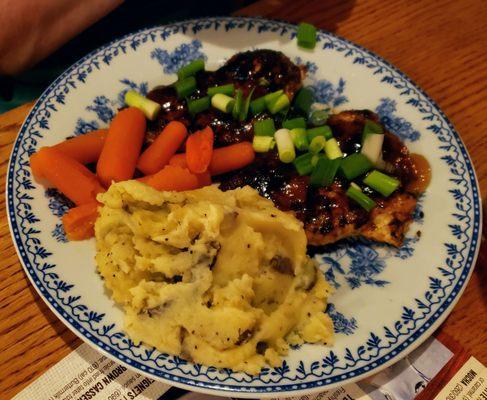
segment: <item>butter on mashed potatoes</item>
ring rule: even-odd
[[[333,325],[325,310],[327,297],[331,290],[313,261],[306,256],[306,238],[301,222],[289,214],[276,209],[273,204],[249,187],[223,192],[212,186],[188,192],[159,192],[135,180],[112,184],[107,192],[97,197],[104,205],[95,226],[97,247],[96,261],[100,272],[115,301],[124,307],[126,314],[126,331],[133,340],[205,365],[224,367],[255,374],[267,363],[274,367],[281,364],[281,356],[286,355],[290,344],[313,343],[330,344],[333,336]]]

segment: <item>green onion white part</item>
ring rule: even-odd
[[[343,154],[337,141],[335,138],[330,138],[332,139],[327,140],[325,144],[324,149],[326,156],[330,159],[334,159],[343,157]]]
[[[269,150],[273,148],[275,141],[274,143],[274,138],[271,136],[254,136],[253,141],[253,147],[255,152],[262,153],[268,152]]]
[[[235,103],[235,100],[231,97],[224,94],[219,93],[214,95],[211,99],[211,105],[221,111],[225,113],[228,113],[232,111]]]
[[[379,160],[381,160],[383,142],[384,140],[384,134],[367,134],[364,138],[361,150],[361,153],[367,157],[373,164],[374,166],[378,166]]]
[[[126,92],[124,100],[127,105],[133,107],[140,109],[149,120],[154,120],[157,116],[161,109],[161,105],[151,100],[132,90]]]
[[[283,163],[289,163],[293,161],[296,157],[294,145],[289,131],[288,129],[282,128],[275,132],[274,136],[278,150],[279,158]]]
[[[311,141],[309,147],[309,151],[314,154],[316,154],[320,152],[320,151],[324,149],[327,142],[324,136],[315,136]]]

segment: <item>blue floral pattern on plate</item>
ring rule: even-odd
[[[107,70],[117,58],[165,46],[170,55],[179,46],[170,45],[173,36],[215,33],[221,40],[232,34],[261,35],[294,39],[296,32],[295,26],[280,22],[261,19],[229,17],[190,21],[146,30],[127,36],[82,59],[57,79],[41,97],[25,121],[14,147],[8,171],[7,203],[13,238],[23,265],[40,294],[63,321],[70,326],[84,339],[119,361],[154,377],[163,379],[174,384],[227,392],[259,393],[258,397],[318,390],[355,379],[404,354],[414,342],[421,341],[441,322],[463,289],[470,275],[477,251],[480,231],[480,201],[474,172],[467,154],[456,132],[433,102],[404,76],[382,59],[347,41],[319,31],[316,53],[364,68],[376,82],[395,94],[387,96],[405,107],[427,125],[421,133],[435,139],[436,167],[444,170],[450,184],[443,198],[449,200],[448,216],[441,228],[445,238],[438,245],[438,258],[422,277],[427,281],[425,290],[404,301],[399,313],[369,332],[363,330],[355,312],[352,318],[337,308],[337,301],[333,301],[332,313],[344,334],[336,336],[355,338],[351,345],[324,349],[310,357],[299,358],[302,349],[296,350],[298,359],[286,359],[279,368],[265,368],[259,375],[253,376],[196,364],[132,343],[108,313],[95,308],[78,293],[77,283],[65,278],[66,271],[56,264],[56,248],[52,246],[51,232],[59,220],[38,207],[49,208],[43,194],[32,180],[27,157],[43,143],[44,136],[52,135],[51,122],[69,103],[67,99],[75,94],[78,88],[91,83],[93,71]],[[387,261],[415,257],[415,253],[373,246],[366,251],[362,242],[339,252],[348,263],[336,263],[331,269],[341,291],[345,286],[352,294],[364,290],[385,291],[394,284],[382,260],[389,254]],[[379,101],[382,113],[407,120],[397,107]],[[118,91],[106,96],[116,104],[118,94],[128,86],[122,84]],[[85,121],[98,121],[98,113],[95,109],[85,111],[93,116]],[[339,85],[339,76],[330,81],[336,93]],[[415,251],[413,236],[405,245]],[[358,283],[352,279],[358,279],[359,286],[352,290],[347,287]],[[424,223],[422,228],[427,233],[429,224]],[[390,282],[382,285],[369,280]],[[77,124],[78,118],[73,115],[73,126]],[[345,334],[354,329],[353,336]],[[329,269],[324,261],[325,272]],[[77,246],[69,243],[62,246]]]
[[[197,59],[202,59],[206,60],[207,56],[201,51],[202,45],[201,41],[197,40],[194,40],[190,43],[184,43],[179,46],[172,52],[159,48],[154,49],[151,53],[151,58],[156,59],[163,68],[164,73],[169,74],[175,74],[179,69],[190,61]]]

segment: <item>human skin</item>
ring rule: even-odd
[[[30,67],[49,55],[65,43],[119,6],[124,0],[0,0],[0,75],[14,75]]]

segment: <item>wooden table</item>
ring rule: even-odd
[[[487,196],[487,60],[485,48],[487,41],[487,2],[480,0],[424,0],[420,1],[344,0],[262,0],[240,11],[239,15],[258,15],[295,22],[306,21],[345,37],[379,54],[405,72],[434,98],[459,131],[469,150],[476,168],[483,196]],[[31,286],[20,265],[11,240],[5,213],[4,190],[7,163],[13,141],[32,104],[28,104],[0,116],[0,213],[0,398],[10,398],[79,345],[81,341],[54,316]],[[487,365],[487,250],[484,246],[477,266],[463,296],[447,320],[440,329],[455,339],[482,362]]]

